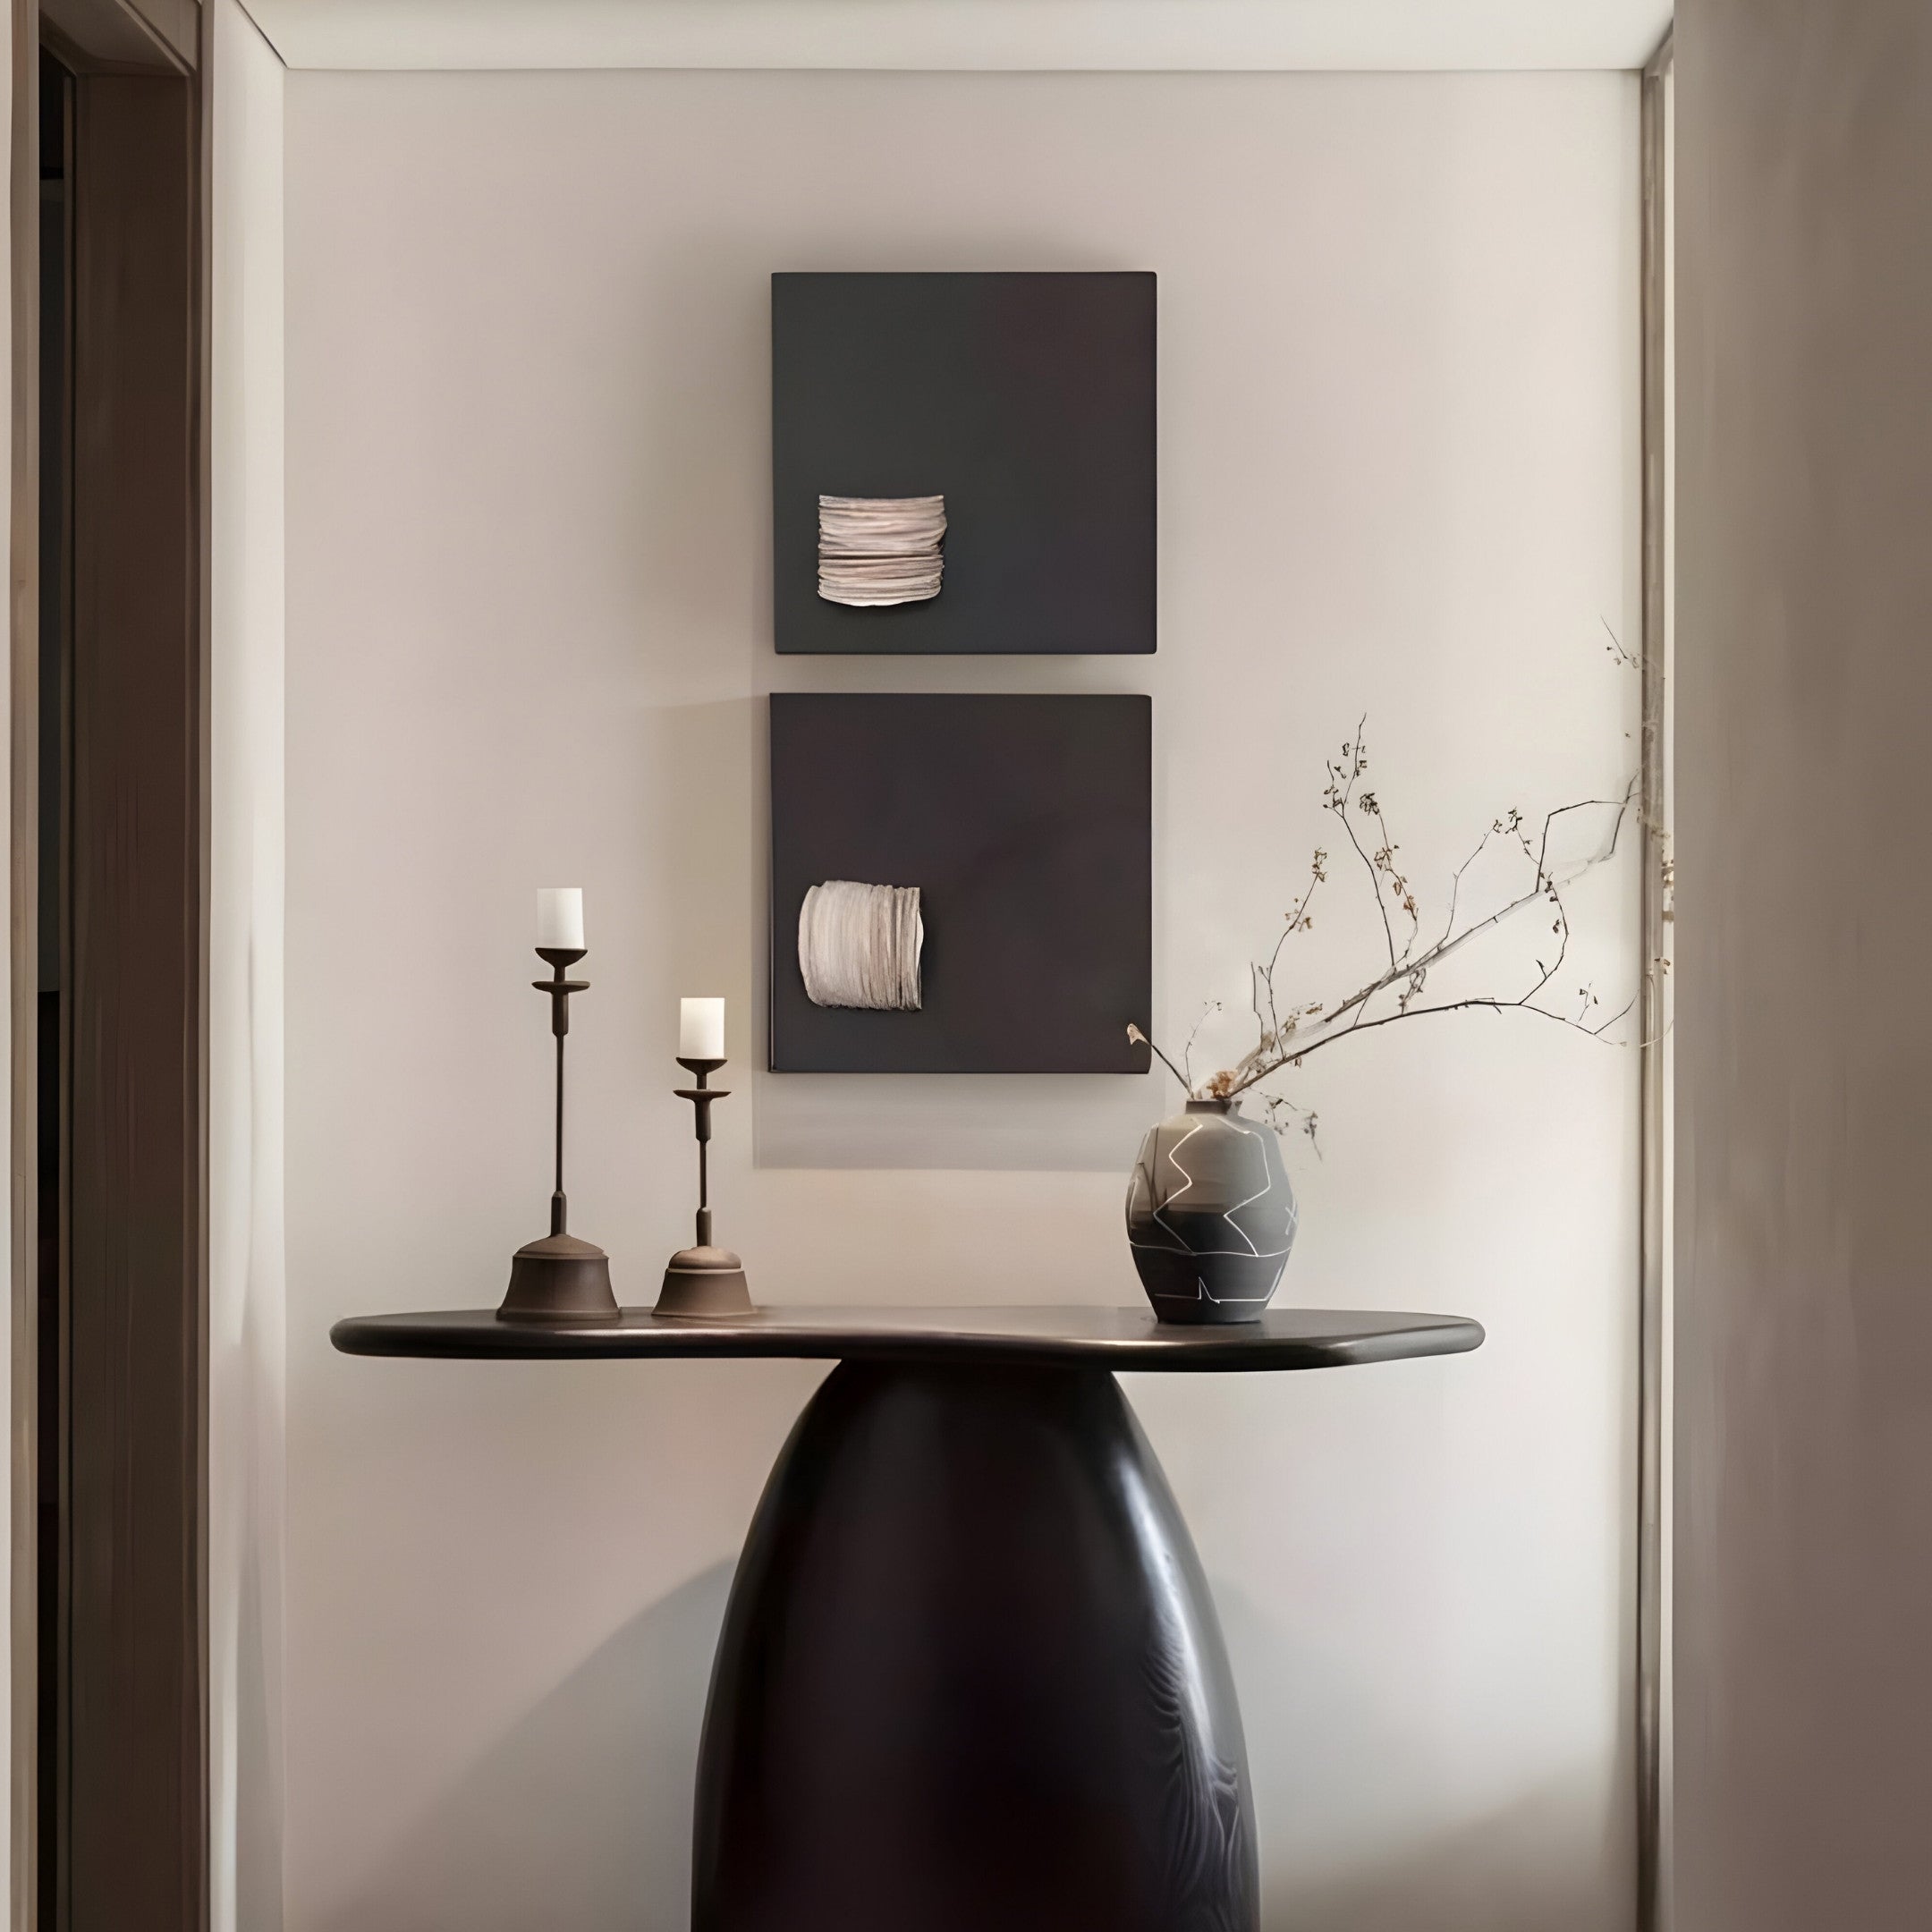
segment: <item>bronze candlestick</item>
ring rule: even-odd
[[[554,970],[551,979],[531,981],[534,987],[551,996],[551,1028],[555,1042],[555,1168],[548,1235],[522,1246],[514,1255],[508,1290],[496,1313],[499,1320],[535,1322],[587,1322],[616,1320],[619,1312],[610,1281],[608,1258],[601,1248],[569,1234],[564,1183],[564,1106],[565,1038],[569,1030],[569,996],[588,988],[589,982],[566,979],[564,970],[584,956],[585,948],[537,947],[538,953]]]
[[[695,1131],[699,1150],[699,1203],[696,1215],[696,1245],[672,1256],[655,1311],[660,1315],[723,1318],[748,1312],[752,1305],[741,1261],[735,1252],[713,1245],[712,1214],[708,1199],[708,1148],[711,1135],[711,1104],[728,1096],[728,1090],[708,1087],[708,1075],[726,1063],[723,1059],[679,1057],[679,1063],[696,1077],[696,1087],[675,1089],[677,1096],[693,1102]]]

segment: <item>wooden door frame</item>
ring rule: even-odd
[[[11,12],[10,193],[10,587],[9,603],[10,1025],[9,1189],[10,1192],[11,1645],[10,1923],[13,1932],[36,1932],[38,1916],[38,639],[39,31],[37,0],[13,0]]]
[[[200,13],[194,0],[13,0],[11,210],[12,1924],[14,1932],[200,1931],[209,1916],[207,1691],[208,169]],[[78,76],[83,148],[77,257],[76,577],[72,821],[80,831],[67,866],[64,1177],[80,1212],[66,1213],[63,1550],[106,1555],[63,1580],[56,1674],[70,1752],[59,1795],[39,1789],[37,878],[38,874],[39,55],[43,41]],[[60,1796],[59,1856],[39,1857],[43,1807]]]

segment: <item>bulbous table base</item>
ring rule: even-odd
[[[799,1421],[769,1479],[736,1573],[713,1674],[698,1776],[692,1927],[696,1932],[1242,1932],[1258,1925],[1257,1849],[1239,1713],[1212,1603],[1191,1543],[1155,1456],[1116,1383],[1105,1369],[847,1362],[830,1376]]]

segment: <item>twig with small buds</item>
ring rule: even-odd
[[[1310,1000],[1282,1008],[1275,981],[1287,938],[1313,926],[1309,907],[1318,887],[1327,883],[1326,851],[1314,852],[1308,884],[1292,907],[1267,962],[1250,968],[1257,1042],[1237,1063],[1198,1083],[1191,1078],[1191,1056],[1199,1020],[1183,1052],[1183,1072],[1138,1025],[1128,1026],[1129,1039],[1149,1046],[1192,1098],[1231,1098],[1289,1069],[1338,1040],[1406,1020],[1479,1010],[1530,1013],[1601,1040],[1633,1007],[1635,997],[1600,1022],[1591,1018],[1601,1002],[1589,986],[1580,987],[1575,1015],[1538,1003],[1565,965],[1572,934],[1564,889],[1617,854],[1625,823],[1639,807],[1635,778],[1618,799],[1580,799],[1548,812],[1533,835],[1522,813],[1513,808],[1494,819],[1448,881],[1446,917],[1437,937],[1421,945],[1421,907],[1405,874],[1378,795],[1362,782],[1368,767],[1365,716],[1336,758],[1326,759],[1323,808],[1336,818],[1369,877],[1385,938],[1386,965],[1341,1001]],[[1474,941],[1539,906],[1546,911],[1555,943],[1551,958],[1537,958],[1531,983],[1518,996],[1483,995],[1430,1003],[1425,994],[1432,972]],[[1495,843],[1512,846],[1530,867],[1530,877],[1504,904],[1481,918],[1465,919],[1462,911],[1464,877]],[[1572,814],[1608,812],[1608,831],[1596,850],[1563,871],[1551,861],[1552,834]],[[1276,1095],[1263,1096],[1269,1123],[1280,1132],[1293,1124],[1318,1146],[1316,1116]],[[1376,842],[1366,844],[1356,826],[1363,818],[1374,823]]]

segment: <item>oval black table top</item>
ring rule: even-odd
[[[1399,1312],[1277,1309],[1250,1323],[1208,1326],[1163,1325],[1147,1309],[1086,1306],[938,1308],[795,1306],[763,1309],[722,1319],[660,1317],[644,1309],[625,1309],[614,1323],[554,1326],[498,1320],[494,1310],[431,1311],[348,1318],[335,1325],[330,1340],[343,1352],[371,1356],[512,1360],[744,1357],[1092,1366],[1138,1371],[1288,1370],[1352,1365],[1472,1351],[1485,1339],[1480,1324],[1464,1318]]]

